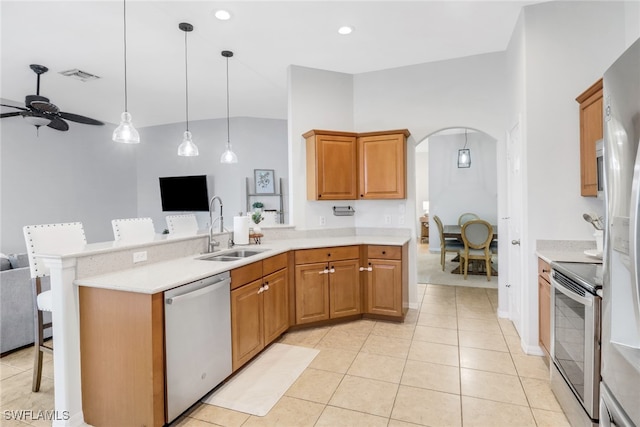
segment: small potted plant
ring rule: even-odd
[[[265,205],[261,202],[257,201],[252,204],[252,206],[256,212],[261,212],[261,211],[264,206]]]
[[[253,228],[253,234],[257,234],[261,233],[261,228],[259,227],[259,223],[264,219],[260,211],[255,211],[251,216],[251,218],[255,225]]]

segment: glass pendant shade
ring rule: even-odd
[[[140,137],[138,132],[133,125],[131,121],[132,119],[131,114],[125,111],[121,116],[121,121],[118,127],[114,131],[111,139],[115,142],[130,144],[136,144],[140,143]]]
[[[222,154],[220,158],[220,162],[222,163],[229,164],[233,164],[238,162],[238,159],[236,154],[232,151],[231,144],[227,143],[226,149]]]
[[[178,155],[187,157],[194,156],[198,156],[199,152],[197,146],[193,143],[192,139],[192,135],[190,131],[185,131],[183,137],[183,142],[179,145],[178,150]]]
[[[470,156],[470,150],[468,149],[459,149],[458,152],[458,168],[470,168],[471,161]]]

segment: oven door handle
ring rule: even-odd
[[[592,298],[581,297],[568,289],[558,282],[552,277],[551,281],[554,288],[558,290],[566,296],[575,301],[587,307],[591,307],[593,304]]]

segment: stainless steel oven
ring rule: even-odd
[[[601,297],[597,294],[602,282],[602,265],[594,264],[553,262],[551,266],[552,301],[551,308],[552,337],[551,350],[552,361],[551,368],[551,386],[567,417],[573,426],[598,426],[599,409]]]

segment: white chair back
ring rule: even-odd
[[[478,219],[466,221],[462,228],[462,234],[463,240],[471,249],[484,249],[488,250],[490,244],[493,238],[493,227],[486,221]]]
[[[68,223],[37,225],[31,225],[23,227],[23,231],[26,245],[30,268],[31,278],[43,277],[49,275],[49,269],[40,258],[35,254],[63,254],[77,252],[81,251],[86,245],[86,239],[82,223],[78,222]]]
[[[459,216],[458,223],[459,227],[463,225],[470,220],[479,219],[478,215],[474,213],[463,213],[463,214]]]
[[[183,215],[171,215],[166,217],[166,221],[168,229],[170,234],[196,234],[198,230],[198,225],[196,217],[194,214],[185,214]]]
[[[115,241],[132,242],[144,242],[153,240],[155,236],[155,231],[152,219],[150,218],[132,218],[128,219],[116,219],[112,220],[112,225]]]

